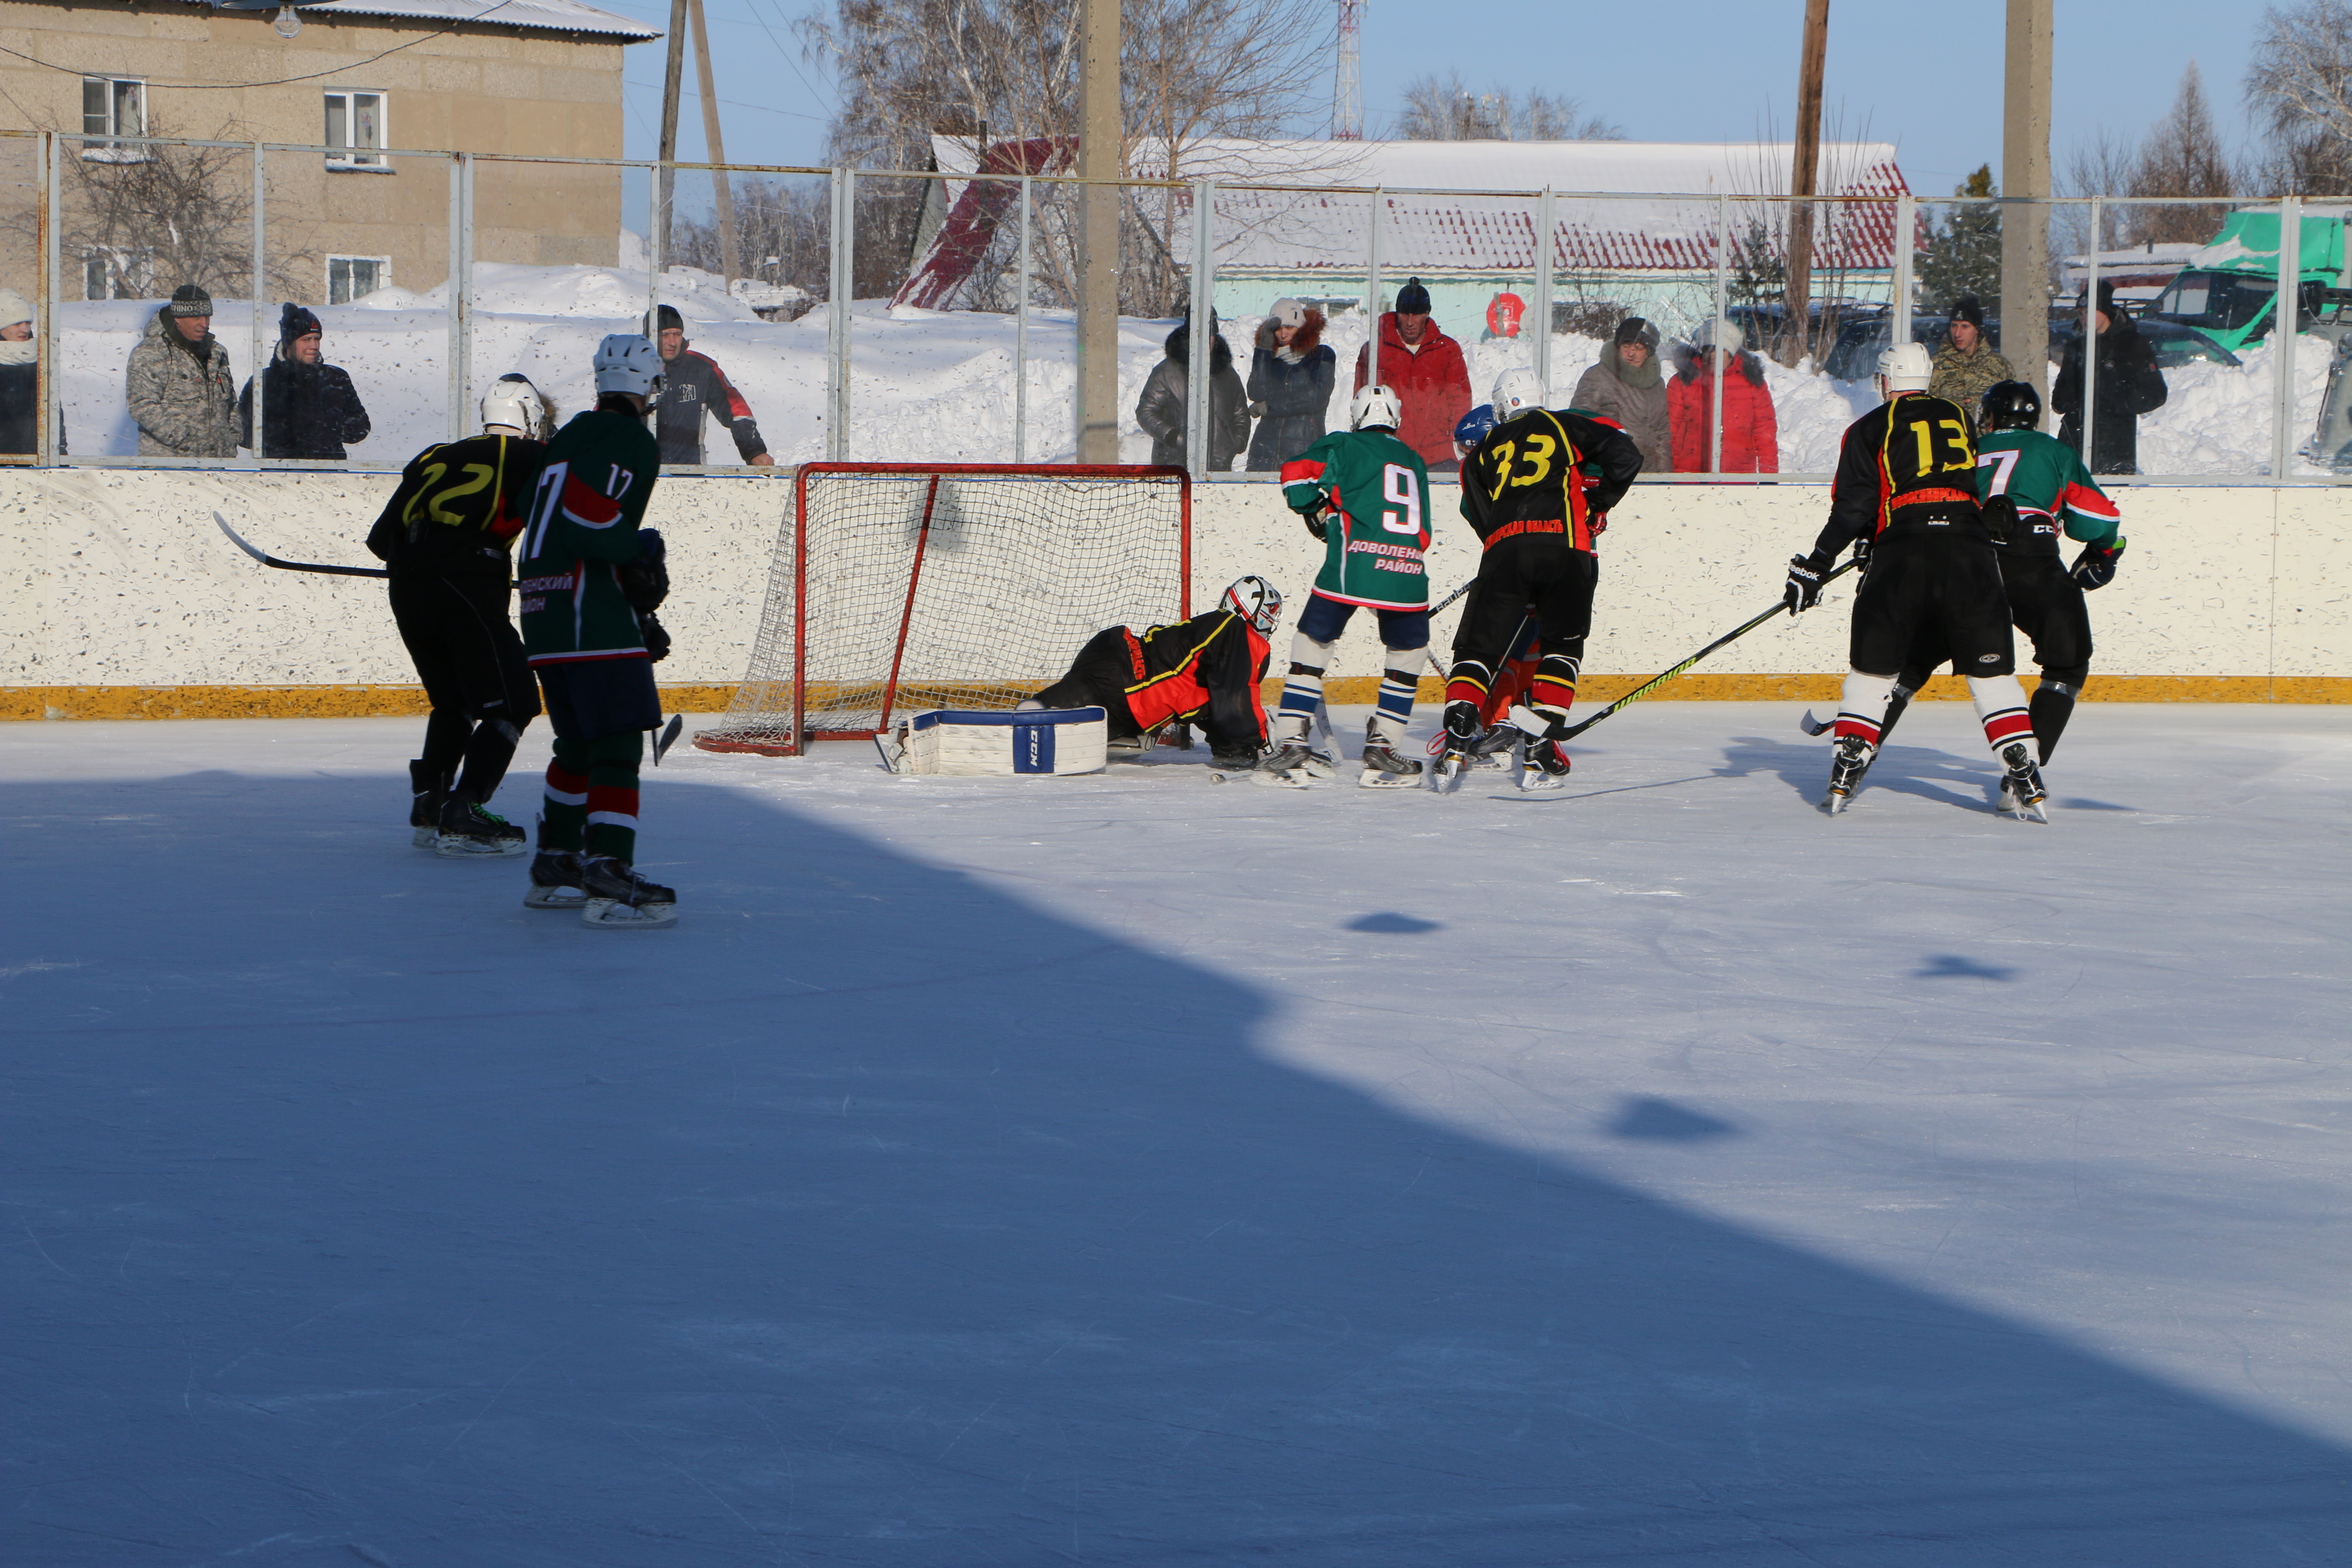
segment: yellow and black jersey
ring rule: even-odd
[[[1900,394],[1854,423],[1845,432],[1832,489],[1830,520],[1816,545],[1832,555],[1855,540],[1934,528],[1981,531],[1976,474],[1976,439],[1969,416],[1959,404],[1919,391]]]
[[[524,437],[486,434],[428,447],[408,462],[396,489],[368,535],[367,547],[395,572],[466,570],[506,574],[509,546],[525,523],[531,494],[545,460],[546,444]]]
[[[1521,535],[1555,536],[1574,549],[1592,550],[1592,520],[1614,507],[1642,468],[1640,448],[1614,422],[1578,413],[1534,409],[1495,426],[1464,463],[1460,473],[1461,511],[1487,547]]]

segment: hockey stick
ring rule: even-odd
[[[1557,742],[1571,739],[1682,674],[1721,647],[1790,609],[1785,600],[1740,625],[1668,669],[1648,680],[1585,720],[1572,726],[1558,721],[1546,722],[1527,707],[1514,707],[1510,721],[1534,738]],[[1861,563],[1858,560],[1850,560],[1823,576],[1822,586]]]
[[[668,750],[676,743],[682,731],[683,715],[673,715],[654,742],[652,752],[653,765],[658,766]]]
[[[386,569],[344,566],[291,562],[270,555],[254,546],[238,534],[220,511],[215,510],[213,516],[219,528],[234,544],[264,565],[280,569],[322,574],[387,579],[390,574]]]

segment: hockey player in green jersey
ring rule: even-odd
[[[675,892],[644,879],[633,868],[644,731],[658,726],[662,712],[650,664],[667,652],[667,640],[651,614],[667,590],[659,534],[639,527],[658,473],[658,447],[643,422],[646,404],[662,384],[659,353],[643,336],[606,336],[593,358],[597,405],[570,421],[549,444],[523,535],[518,571],[523,644],[542,688],[554,741],[528,906],[579,909],[586,925],[621,928],[670,925],[675,920]]]
[[[1280,470],[1285,500],[1326,547],[1326,558],[1293,635],[1292,657],[1268,755],[1258,764],[1258,782],[1295,785],[1334,777],[1333,761],[1308,743],[1333,647],[1359,606],[1374,610],[1386,660],[1376,710],[1368,722],[1360,784],[1366,787],[1413,787],[1423,765],[1401,754],[1427,650],[1429,617],[1424,553],[1430,543],[1427,470],[1420,456],[1396,437],[1402,405],[1391,388],[1375,384],[1357,393],[1350,403],[1350,429],[1327,434]]]
[[[2042,398],[2026,382],[2004,381],[1987,389],[1982,401],[1984,432],[1978,443],[1977,485],[1997,551],[2012,625],[2032,641],[2041,676],[2028,709],[2042,763],[2048,763],[2087,677],[2093,645],[2084,594],[2111,581],[2126,542],[2119,533],[2119,513],[2074,448],[2040,431]],[[1906,666],[1898,678],[1881,731],[1881,742],[1936,667],[1921,662]],[[2070,570],[2061,563],[2061,534],[2085,546]]]

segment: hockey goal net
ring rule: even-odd
[[[1149,626],[1189,615],[1190,479],[1182,468],[1146,467],[822,464],[802,466],[776,550],[756,644],[744,679],[724,721],[694,739],[703,750],[794,755],[810,741],[873,735],[912,712],[939,708],[1003,710],[1062,676],[1086,639],[1110,625]]]

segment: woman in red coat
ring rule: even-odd
[[[1713,347],[1714,322],[1701,325],[1691,351],[1677,355],[1677,371],[1668,388],[1674,467],[1676,472],[1775,473],[1779,471],[1777,417],[1760,359],[1741,351],[1742,332],[1735,323],[1726,323],[1723,347]],[[1719,470],[1711,462],[1714,405],[1717,375],[1721,374],[1723,429]],[[1722,374],[1727,361],[1737,367],[1732,374]]]

